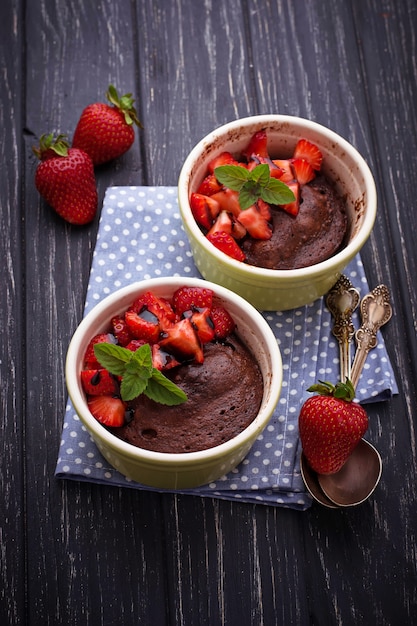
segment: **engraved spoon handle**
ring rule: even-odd
[[[360,309],[362,321],[362,325],[356,332],[357,349],[352,366],[350,379],[354,388],[356,388],[369,351],[377,346],[377,333],[381,327],[391,319],[392,313],[392,308],[390,302],[390,294],[388,288],[384,285],[379,285],[363,298],[360,305]]]
[[[345,382],[346,378],[350,378],[351,366],[350,351],[351,341],[354,335],[354,327],[352,321],[352,314],[359,303],[359,295],[358,290],[354,289],[350,281],[345,275],[341,275],[336,283],[327,295],[326,304],[334,319],[334,325],[332,331],[337,340],[339,345],[340,365],[340,373],[341,381]]]

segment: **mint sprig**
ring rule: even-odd
[[[152,354],[149,344],[145,344],[134,352],[120,346],[108,343],[99,343],[94,346],[94,352],[99,363],[113,375],[122,377],[120,389],[122,400],[130,401],[142,394],[159,403],[171,406],[180,404],[188,400],[185,392],[152,365]]]
[[[280,205],[287,204],[295,200],[294,194],[286,184],[279,180],[270,176],[269,164],[258,164],[254,169],[250,171],[244,167],[239,165],[228,165],[220,166],[214,169],[214,173],[218,181],[223,185],[235,191],[239,191],[239,203],[242,210],[249,208],[260,198],[269,204]]]

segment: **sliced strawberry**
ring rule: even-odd
[[[157,342],[161,331],[159,321],[155,314],[150,312],[146,307],[137,313],[134,311],[127,311],[125,315],[125,319],[130,332],[135,339],[142,339],[151,344]]]
[[[119,389],[116,379],[105,369],[89,369],[81,371],[81,380],[83,388],[86,394],[95,396],[104,395],[113,395],[118,393]]]
[[[179,288],[174,292],[172,300],[175,310],[180,317],[185,311],[202,308],[211,308],[213,299],[213,291],[210,289],[199,287],[192,287],[184,286]]]
[[[211,311],[211,318],[214,325],[215,338],[219,340],[223,340],[227,338],[234,330],[236,325],[232,317],[228,311],[222,306],[214,305]]]
[[[203,180],[197,190],[197,193],[202,195],[209,196],[213,195],[214,193],[218,192],[222,189],[222,185],[218,181],[214,174],[208,174]]]
[[[301,158],[307,160],[310,164],[314,170],[318,171],[321,167],[323,158],[322,154],[319,148],[313,143],[305,139],[300,139],[297,143],[294,151],[293,158],[296,159]]]
[[[256,165],[261,164],[268,164],[270,172],[270,176],[274,178],[281,179],[283,174],[283,170],[269,157],[256,156],[252,162],[248,165],[248,169],[252,170]]]
[[[181,364],[175,357],[164,350],[162,350],[159,344],[152,344],[152,363],[153,367],[161,371],[170,369]]]
[[[216,167],[227,165],[239,165],[239,164],[230,152],[224,151],[217,156],[212,159],[208,164],[208,169],[209,173],[213,174]]]
[[[216,232],[222,231],[231,234],[233,226],[232,217],[227,211],[223,210],[219,214],[214,223],[208,232],[207,236],[211,235]]]
[[[182,319],[164,333],[162,338],[159,342],[161,349],[166,350],[176,356],[180,361],[189,360],[194,360],[198,363],[202,363],[204,359],[202,347],[196,331],[189,318]]]
[[[244,261],[246,258],[246,256],[239,246],[235,240],[230,234],[223,232],[217,232],[206,238],[215,246],[215,247],[232,258],[239,261]]]
[[[267,146],[267,135],[265,130],[260,130],[253,135],[247,147],[243,152],[243,156],[245,156],[248,161],[252,159],[254,155],[255,156],[265,157],[269,157]]]
[[[133,339],[126,345],[126,349],[130,350],[130,351],[134,352],[147,343],[149,343],[145,340],[141,339]]]
[[[85,353],[84,360],[84,364],[87,369],[99,369],[102,367],[95,356],[94,349],[94,345],[98,343],[116,343],[116,340],[113,334],[107,333],[100,333],[93,338],[88,345]]]
[[[189,318],[191,322],[196,330],[199,338],[202,344],[209,342],[213,340],[215,335],[214,326],[213,322],[210,316],[211,310],[210,308],[203,308],[185,312],[184,316]]]
[[[273,162],[282,172],[279,178],[282,182],[287,183],[293,181],[295,178],[295,174],[293,169],[291,160],[274,159]]]
[[[295,176],[300,185],[304,185],[306,184],[315,178],[315,171],[307,160],[303,158],[297,158],[292,161],[292,164],[295,172]]]
[[[215,217],[220,213],[220,204],[214,199],[212,197],[196,193],[192,193],[190,197],[190,207],[195,220],[199,225],[208,230],[211,226]]]
[[[129,329],[123,316],[114,316],[111,321],[112,326],[114,335],[116,337],[118,344],[122,346],[126,346],[132,338]]]
[[[284,205],[280,205],[282,209],[283,209],[288,213],[295,216],[299,213],[300,195],[300,184],[296,181],[286,183],[289,188],[293,191],[295,198],[296,199],[292,202]]]
[[[259,198],[256,203],[256,205],[261,215],[265,220],[269,221],[271,218],[271,213],[269,204],[266,202],[261,198]]]
[[[246,229],[249,234],[255,239],[268,240],[272,237],[272,230],[268,222],[261,214],[256,205],[253,205],[239,214],[238,220]]]
[[[211,198],[219,203],[220,210],[224,210],[233,214],[236,218],[242,210],[239,203],[239,192],[226,188],[212,195]]]
[[[102,396],[95,396],[88,399],[88,407],[93,416],[101,423],[110,427],[121,427],[125,422],[126,405],[120,398],[109,395],[104,395]]]
[[[225,211],[221,211],[215,222],[209,231],[208,230],[207,236],[211,236],[218,232],[224,232],[230,235],[235,239],[239,239],[243,238],[246,234],[246,230],[242,224],[231,214]]]
[[[156,296],[153,292],[147,291],[137,298],[129,309],[138,313],[142,312],[146,309],[158,318],[159,323],[161,330],[162,330],[170,326],[178,320],[178,316],[173,309],[170,302],[164,298]]]

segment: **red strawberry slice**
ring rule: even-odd
[[[300,139],[297,143],[294,151],[293,158],[296,159],[301,158],[306,160],[309,162],[313,169],[317,171],[321,169],[322,162],[323,158],[322,154],[319,148],[313,143],[305,139]]]
[[[222,210],[216,220],[208,232],[207,236],[211,235],[216,232],[222,231],[231,234],[233,226],[232,219],[230,215],[226,210]]]
[[[214,194],[211,198],[219,203],[220,210],[224,210],[233,214],[236,218],[241,211],[239,200],[239,192],[226,188]]]
[[[98,343],[117,343],[113,334],[107,333],[100,333],[95,336],[89,343],[84,356],[84,362],[85,368],[90,369],[100,369],[101,366],[96,357],[94,351],[94,345]]]
[[[147,343],[149,343],[145,340],[141,339],[133,339],[124,347],[129,350],[133,352],[134,352]]]
[[[218,181],[214,174],[208,174],[203,180],[197,190],[197,193],[203,195],[210,196],[218,192],[222,189],[222,185]]]
[[[211,289],[199,287],[184,286],[177,289],[174,293],[172,299],[173,305],[177,314],[181,316],[184,312],[195,309],[211,308],[213,299],[213,292]]]
[[[173,355],[161,349],[160,344],[152,344],[152,363],[153,367],[161,371],[170,369],[181,364]]]
[[[215,336],[214,324],[210,316],[211,312],[211,308],[203,308],[185,312],[184,316],[189,318],[191,322],[196,330],[199,338],[202,344],[209,342],[213,340]]]
[[[265,130],[262,130],[255,133],[252,137],[247,147],[243,152],[243,156],[245,156],[248,160],[253,159],[254,156],[269,158],[269,154],[267,148],[267,135]]]
[[[234,331],[235,327],[235,323],[232,317],[228,311],[224,307],[217,305],[213,305],[211,312],[211,318],[214,325],[215,338],[218,340],[224,340]]]
[[[261,215],[265,220],[270,221],[271,219],[271,213],[269,204],[266,202],[261,198],[259,198],[256,203],[257,208]]]
[[[292,165],[292,160],[274,159],[273,162],[280,170],[282,174],[278,177],[282,182],[287,183],[295,180],[295,174]]]
[[[170,302],[164,298],[156,296],[153,292],[147,291],[139,296],[134,302],[129,309],[138,313],[139,314],[145,310],[145,309],[157,317],[161,330],[162,330],[170,326],[178,320],[178,316],[173,309]]]
[[[172,354],[181,361],[195,360],[198,363],[202,363],[204,359],[202,347],[196,331],[189,318],[184,318],[178,322],[164,333],[162,338],[159,342],[161,349],[165,350]]]
[[[235,239],[239,239],[243,238],[246,234],[246,230],[241,223],[232,216],[232,215],[225,211],[221,211],[215,222],[207,234],[207,236],[211,236],[215,233],[220,232],[225,232],[230,235]]]
[[[159,323],[159,321],[155,314],[151,312],[146,307],[138,313],[134,311],[127,311],[125,315],[125,319],[130,332],[135,339],[142,339],[152,344],[157,342],[160,334],[161,329]]]
[[[121,427],[125,422],[126,405],[120,398],[109,395],[104,395],[102,396],[95,396],[88,399],[88,407],[93,416],[101,423],[110,427]]]
[[[218,249],[232,258],[238,261],[244,261],[246,258],[246,256],[237,243],[233,237],[229,234],[225,232],[217,232],[207,237],[208,241],[214,245]]]
[[[306,184],[315,178],[315,171],[307,160],[303,158],[297,158],[292,161],[292,164],[295,172],[295,176],[300,185],[304,185]]]
[[[291,182],[286,182],[287,186],[292,190],[296,199],[292,202],[284,205],[280,205],[282,209],[283,209],[288,213],[295,216],[299,213],[300,197],[300,186],[297,180]]]
[[[196,193],[192,193],[190,197],[190,207],[195,220],[196,220],[199,225],[208,230],[212,226],[213,221],[220,211],[220,205],[212,196],[208,196]]]
[[[249,234],[254,238],[264,240],[269,240],[272,236],[272,230],[268,222],[261,214],[256,205],[253,205],[239,214],[238,220],[246,229]]]
[[[224,151],[217,156],[212,159],[208,164],[208,169],[209,173],[213,174],[215,169],[220,166],[227,165],[240,165],[238,163],[230,152]]]
[[[113,395],[118,393],[119,389],[116,379],[105,369],[88,369],[81,372],[81,380],[83,388],[86,394],[95,396],[106,395]]]
[[[116,337],[118,344],[122,346],[126,346],[132,338],[128,327],[125,320],[124,316],[114,316],[111,321],[112,326],[114,335]]]

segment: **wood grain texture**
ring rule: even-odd
[[[25,377],[24,350],[25,335],[24,328],[23,264],[25,256],[22,233],[21,191],[23,118],[22,86],[23,82],[21,63],[23,40],[19,24],[22,17],[20,6],[2,6],[0,25],[0,40],[9,44],[0,46],[0,63],[2,83],[0,122],[3,131],[0,149],[1,175],[0,196],[1,228],[0,237],[1,294],[0,321],[2,331],[0,335],[0,379],[1,399],[0,422],[0,483],[1,487],[0,520],[0,605],[4,623],[23,623],[25,616],[24,592],[26,575],[24,516],[25,475],[23,461],[25,446],[24,442],[23,383]]]
[[[102,0],[97,3],[57,0],[15,1],[0,6],[0,65],[3,81],[0,115],[5,140],[1,143],[0,195],[1,224],[0,259],[2,266],[1,349],[0,545],[1,549],[0,624],[97,626],[149,624],[333,625],[410,624],[417,620],[416,423],[416,231],[415,192],[417,141],[417,8],[413,0],[349,0],[294,2],[287,0]],[[275,112],[305,116],[328,126],[356,145],[374,172],[379,198],[377,223],[362,255],[371,287],[382,281],[392,290],[394,317],[383,330],[401,391],[392,401],[370,407],[369,438],[383,454],[384,476],[373,498],[358,508],[336,512],[316,506],[304,513],[264,506],[55,480],[54,475],[65,406],[64,360],[70,338],[81,318],[99,217],[88,228],[75,228],[63,222],[39,197],[33,183],[36,161],[31,148],[44,131],[72,134],[83,106],[102,99],[110,82],[123,92],[133,91],[143,127],[130,151],[119,160],[96,169],[100,205],[108,185],[176,185],[182,162],[193,145],[213,128],[244,115]]]

